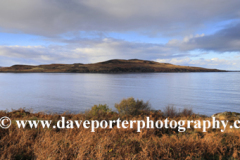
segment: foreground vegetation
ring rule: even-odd
[[[149,104],[142,101],[131,98],[124,100],[120,103],[115,105],[118,112],[114,112],[105,105],[94,105],[91,110],[84,113],[74,114],[67,113],[59,114],[31,113],[23,109],[8,112],[4,111],[0,111],[0,117],[7,116],[12,119],[12,126],[8,129],[0,129],[0,158],[3,159],[76,159],[239,159],[240,145],[240,131],[236,129],[231,129],[227,128],[223,134],[220,130],[208,129],[206,133],[199,129],[187,129],[186,132],[180,132],[176,129],[142,129],[140,133],[136,132],[136,129],[118,129],[115,127],[112,129],[98,129],[93,133],[88,129],[78,128],[80,129],[45,129],[41,128],[33,129],[28,128],[24,129],[18,129],[15,120],[52,120],[54,124],[64,116],[68,119],[77,120],[114,120],[119,118],[129,120],[143,120],[147,115],[153,120],[158,120],[167,118],[177,120],[200,120],[212,118],[192,113],[192,110],[184,109],[180,111],[170,106],[166,107],[163,111],[152,111]],[[228,120],[232,121],[236,119],[234,117]]]

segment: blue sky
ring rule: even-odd
[[[236,0],[227,1],[221,0],[203,0],[199,1],[185,0],[176,1],[174,0],[143,0],[140,4],[138,0],[121,0],[117,1],[109,0],[90,0],[86,1],[82,0],[71,0],[67,1],[51,0],[37,0],[33,1],[29,0],[9,0],[0,2],[0,66],[10,66],[16,64],[27,64],[34,65],[56,63],[92,63],[112,59],[133,59],[131,58],[143,59],[182,65],[233,70],[240,70],[240,11],[238,6],[240,6],[240,1]]]

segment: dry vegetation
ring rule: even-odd
[[[12,126],[8,129],[0,129],[0,159],[41,159],[45,160],[50,159],[123,159],[239,159],[240,145],[240,134],[239,130],[233,129],[227,129],[223,134],[218,130],[209,129],[205,134],[199,129],[189,129],[181,133],[174,129],[144,129],[138,134],[135,129],[118,129],[115,127],[112,129],[97,129],[95,133],[90,132],[90,129],[42,129],[44,128],[31,129],[28,127],[25,129],[18,129],[15,120],[35,120],[39,119],[46,120],[52,120],[54,124],[64,116],[68,119],[77,120],[93,119],[102,120],[116,119],[120,117],[122,119],[142,120],[145,116],[149,116],[153,121],[167,118],[177,120],[184,120],[191,119],[196,120],[211,119],[211,118],[202,116],[195,114],[190,110],[186,109],[179,111],[172,107],[167,107],[163,112],[159,111],[150,111],[148,104],[138,100],[128,99],[116,105],[116,107],[124,109],[126,114],[119,114],[110,110],[107,105],[96,105],[90,110],[85,113],[73,114],[60,114],[30,113],[22,109],[15,111],[8,112],[4,111],[0,111],[0,117],[7,116],[12,119]],[[126,101],[131,101],[133,104],[135,100],[135,104],[128,106],[133,108],[141,103],[146,106],[137,112],[127,112],[129,108],[126,109]]]
[[[152,61],[133,59],[129,60],[125,60],[115,59],[116,60],[111,60],[103,62],[96,63],[90,64],[74,63],[76,64],[59,64],[41,65],[37,66],[23,65],[16,65],[9,67],[5,67],[0,69],[0,72],[57,72],[90,73],[116,73],[137,72],[223,72],[223,70],[211,69],[196,67],[183,66],[175,65],[167,63],[160,63]]]

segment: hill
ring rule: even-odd
[[[0,72],[53,72],[74,73],[121,73],[142,72],[224,72],[224,70],[210,69],[198,67],[194,67],[175,65],[167,63],[160,63],[153,61],[134,59],[127,60],[117,59],[112,59],[114,60],[110,60],[102,62],[90,64],[74,63],[76,64],[58,64],[40,65],[36,66],[26,65],[14,65],[10,67],[6,67],[0,68]]]

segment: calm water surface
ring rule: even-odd
[[[146,73],[124,74],[99,74],[45,73],[0,73],[0,110],[8,110],[21,108],[32,109],[35,111],[42,111],[57,112],[61,113],[65,111],[76,112],[85,111],[95,104],[108,104],[110,108],[114,108],[114,104],[119,102],[124,98],[132,97],[149,101],[153,109],[162,109],[168,105],[173,105],[178,108],[192,108],[195,113],[210,115],[217,112],[230,111],[240,112],[240,72],[230,72],[226,73]]]

